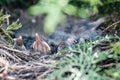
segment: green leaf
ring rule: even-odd
[[[6,22],[6,20],[11,16],[9,15],[4,15],[0,16],[0,23],[2,23]]]
[[[91,14],[89,9],[85,8],[80,8],[78,12],[78,15],[83,18],[86,18],[90,16],[90,14]]]
[[[23,26],[19,23],[18,24],[19,20],[16,21],[12,23],[12,24],[8,26],[6,30],[10,31],[17,30]]]
[[[56,10],[56,14],[54,11],[51,11],[45,19],[44,26],[44,31],[49,34],[53,33],[60,22],[61,23],[65,21],[65,20],[64,16],[61,12]]]
[[[71,5],[68,5],[64,7],[63,11],[68,14],[71,15],[75,15],[76,17],[77,12],[77,8],[75,6]]]
[[[117,43],[111,43],[111,45],[115,53],[120,54],[120,42],[115,42]]]
[[[96,6],[93,7],[93,12],[96,13],[98,13],[98,10]]]

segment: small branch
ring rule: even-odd
[[[2,28],[1,29],[6,36],[10,39],[11,43],[13,43],[14,42],[11,36]]]
[[[100,67],[105,68],[111,67],[117,65],[114,63],[109,63],[111,64],[106,64]]]
[[[37,77],[40,79],[46,77],[44,76],[48,76],[46,75],[54,70],[50,69],[44,72],[44,73]]]
[[[2,46],[2,48],[3,48],[10,51],[18,53],[23,53],[21,54],[29,55],[29,54],[22,51],[10,48],[6,47],[7,46]]]
[[[110,25],[101,32],[103,33],[113,26],[119,23],[120,23],[120,20]]]
[[[15,58],[15,57],[10,54],[8,54],[10,53],[2,49],[0,49],[1,54],[0,52],[0,54],[5,55],[5,54],[9,57],[18,62],[19,62],[19,60]]]
[[[114,23],[110,25],[101,32],[100,35],[99,34],[96,38],[98,37],[108,30],[108,29],[117,24],[120,23],[120,19],[119,21],[115,22]]]

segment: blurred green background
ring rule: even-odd
[[[1,8],[4,6],[18,8],[20,8],[28,10],[30,14],[35,16],[43,14],[47,15],[46,16],[44,22],[44,31],[49,34],[53,33],[55,30],[58,24],[62,23],[66,21],[66,15],[76,16],[82,18],[88,18],[97,14],[102,15],[107,15],[112,14],[117,12],[118,14],[120,11],[120,6],[119,8],[120,2],[120,0],[0,0],[0,4]]]

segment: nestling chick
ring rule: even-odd
[[[34,47],[32,48],[38,51],[42,52],[46,54],[51,51],[51,49],[49,45],[43,40],[42,36],[37,33],[35,35],[36,39],[35,42],[34,42],[32,47]]]
[[[67,46],[67,44],[63,41],[59,43],[57,50],[59,51],[65,49]]]
[[[17,39],[18,45],[22,46],[23,45],[23,41],[22,36],[19,36]]]
[[[13,39],[15,40],[14,47],[21,49],[25,49],[26,51],[26,49],[23,42],[22,36],[17,37],[19,38]]]

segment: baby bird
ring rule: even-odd
[[[42,36],[37,33],[35,35],[36,38],[32,46],[33,48],[34,49],[38,51],[42,52],[46,54],[51,51],[51,49],[49,45],[43,40]]]
[[[23,42],[22,36],[17,37],[19,38],[14,39],[15,43],[14,42],[14,47],[21,49],[26,50],[26,49]]]

